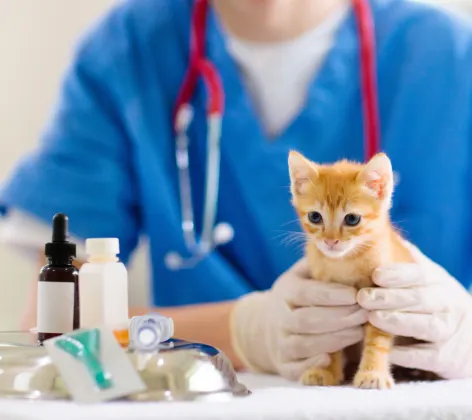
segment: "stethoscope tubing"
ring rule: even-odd
[[[176,252],[169,252],[166,257],[166,264],[169,269],[177,269],[193,267],[214,249],[217,245],[226,243],[232,239],[232,234],[215,240],[217,229],[222,223],[215,226],[217,212],[221,156],[221,143],[222,121],[224,110],[224,92],[219,73],[212,63],[205,57],[206,23],[208,8],[208,0],[195,0],[191,18],[189,67],[178,96],[174,116],[174,126],[176,141],[175,157],[178,170],[182,225],[183,234],[186,247],[190,254],[189,258],[184,258]],[[365,154],[366,161],[380,151],[380,124],[376,68],[375,27],[369,0],[352,0],[353,9],[356,18],[359,43],[360,81],[363,115]],[[202,233],[199,242],[196,237],[189,168],[189,140],[187,132],[193,117],[193,113],[190,103],[199,75],[203,79],[207,92],[208,101],[207,108],[207,159]]]

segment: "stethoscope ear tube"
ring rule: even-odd
[[[182,108],[182,112],[187,112],[185,116],[178,118],[178,129],[176,141],[176,159],[178,170],[179,186],[181,206],[182,228],[186,246],[191,254],[190,258],[185,258],[175,251],[168,253],[165,258],[165,263],[168,269],[174,270],[192,267],[207,255],[215,246],[215,242],[218,225],[214,228],[218,199],[220,156],[221,117],[217,114],[209,115],[208,120],[208,130],[207,142],[208,156],[205,189],[204,216],[201,240],[197,242],[196,238],[189,169],[189,143],[187,133],[187,129],[191,121],[191,111],[187,108]],[[231,235],[225,236],[233,236],[231,227]]]
[[[361,82],[361,94],[363,111],[365,147],[365,162],[369,161],[373,156],[381,150],[380,129],[380,115],[378,101],[377,70],[376,61],[375,26],[370,5],[368,0],[352,0],[354,10],[357,20],[359,39],[359,47]]]
[[[215,223],[218,200],[218,195],[220,171],[220,148],[221,126],[222,120],[219,114],[215,113],[208,116],[208,137],[207,142],[208,154],[205,195],[205,206],[201,244],[203,252],[209,252],[213,244],[213,230]]]
[[[203,212],[204,216],[201,238],[198,242],[196,238],[191,189],[191,182],[189,170],[189,148],[188,129],[193,119],[193,110],[189,104],[182,104],[177,111],[175,121],[176,143],[176,151],[175,155],[178,171],[182,224],[185,244],[191,254],[190,258],[184,258],[177,251],[169,252],[165,257],[165,264],[168,269],[174,270],[192,267],[212,251],[216,246],[230,241],[234,235],[233,228],[227,224],[219,224],[215,226],[216,214],[218,203],[218,195],[221,159],[220,152],[220,144],[222,125],[223,93],[220,79],[212,64],[203,59],[199,68],[208,91],[209,98],[207,120],[207,153],[204,207]]]
[[[187,130],[193,118],[193,111],[190,105],[184,105],[178,110],[176,121],[176,146],[175,157],[179,175],[178,177],[181,206],[182,229],[186,246],[190,249],[194,249],[196,245],[193,207],[192,203],[190,178],[189,169],[189,142],[187,134]]]

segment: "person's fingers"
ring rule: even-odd
[[[311,368],[318,367],[323,368],[329,365],[331,360],[330,356],[326,353],[321,353],[323,354],[318,354],[310,358],[302,360],[298,360],[282,363],[279,369],[280,375],[286,379],[293,381],[299,381],[301,377],[304,372]]]
[[[439,285],[434,285],[426,287],[415,287],[404,289],[366,288],[359,291],[357,295],[357,301],[360,306],[370,311],[377,310],[392,310],[421,313],[430,313],[443,312],[449,310],[449,305],[447,301],[443,296],[444,288]]]
[[[281,328],[288,333],[299,334],[312,334],[331,333],[353,327],[362,325],[366,323],[368,319],[368,311],[359,307],[358,305],[352,305],[350,306],[328,307],[302,307],[288,312],[281,322]]]
[[[454,333],[458,320],[454,313],[450,312],[434,314],[428,314],[408,313],[393,311],[374,311],[369,313],[368,319],[370,323],[379,329],[395,336],[410,337],[420,340],[434,342],[446,340]]]
[[[434,371],[436,367],[439,354],[437,348],[432,344],[427,343],[425,344],[419,344],[408,346],[394,346],[390,354],[390,362],[395,365],[407,368],[424,370],[427,371]]]
[[[291,305],[296,307],[315,306],[331,306],[352,305],[356,304],[356,296],[357,292],[354,288],[340,284],[323,282],[315,280],[308,280],[297,277],[287,276],[283,280],[274,286],[274,291]]]
[[[395,263],[382,266],[373,271],[372,280],[377,286],[388,288],[406,288],[416,286],[424,286],[436,283],[436,276],[430,276],[423,266],[415,263]]]
[[[319,353],[332,353],[343,349],[349,346],[357,343],[363,339],[364,332],[362,327],[356,327],[333,333],[325,334],[307,335],[295,334],[289,335],[280,340],[278,351],[282,360],[289,361],[304,359],[311,357]]]

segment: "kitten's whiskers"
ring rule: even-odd
[[[280,243],[286,246],[301,245],[299,244],[304,245],[305,244],[307,239],[307,235],[303,232],[289,231],[281,233],[281,234],[274,239],[278,239],[282,238]]]

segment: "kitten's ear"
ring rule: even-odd
[[[390,200],[393,190],[393,174],[391,162],[385,153],[378,153],[365,165],[358,175],[357,178],[369,191],[373,196],[382,200],[386,199]]]
[[[305,193],[308,185],[312,184],[314,179],[318,178],[318,171],[315,164],[307,159],[299,153],[292,150],[289,154],[288,163],[291,182],[291,191],[293,195],[301,195]]]

